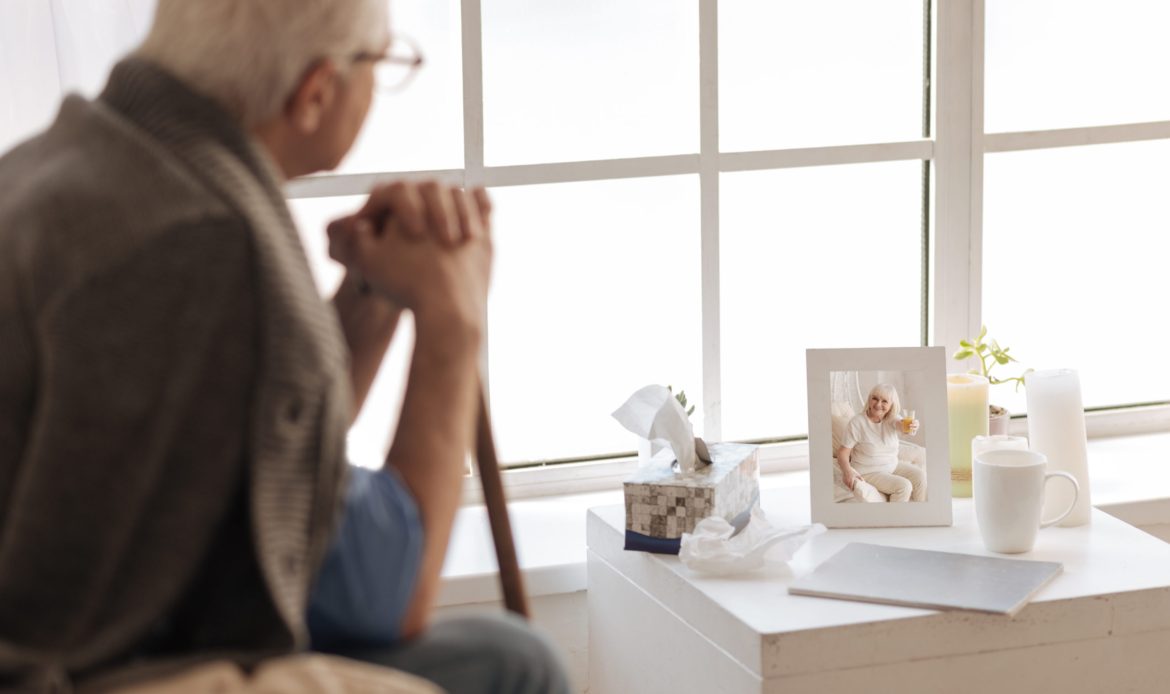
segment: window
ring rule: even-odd
[[[922,0],[783,2],[733,0],[719,3],[719,150],[729,152],[912,140],[922,137],[924,9]]]
[[[397,2],[390,4],[395,29],[420,46],[425,62],[406,90],[389,94],[376,91],[370,112],[358,140],[336,172],[340,174],[361,174],[394,171],[462,169],[464,163],[462,85],[462,48],[460,40],[461,13],[459,0],[430,0],[426,2]],[[366,192],[366,184],[357,186],[354,193]]]
[[[463,54],[465,179],[488,184],[496,201],[497,264],[489,313],[488,382],[501,459],[514,465],[629,453],[637,443],[608,416],[631,392],[655,381],[684,389],[699,408],[693,418],[698,433],[712,439],[770,439],[801,436],[806,427],[803,349],[813,344],[916,344],[922,339],[925,259],[923,170],[932,150],[923,136],[927,36],[926,10],[921,0],[875,4],[860,0],[805,4],[648,0],[543,4],[504,0],[483,0],[462,5]],[[882,285],[876,308],[845,309],[875,281]],[[328,176],[299,192],[331,191]],[[386,171],[406,170],[386,147]]]
[[[698,149],[698,0],[561,0],[539,3],[528,0],[482,0],[484,160],[488,166],[607,159],[691,153]]]
[[[1150,311],[1165,290],[1161,279],[1170,249],[1170,204],[1165,193],[1170,178],[1170,91],[1161,88],[1170,56],[1162,31],[1170,20],[1170,6],[1156,0],[1123,0],[1118,2],[986,0],[986,125],[988,154],[984,157],[983,224],[983,312],[1022,360],[1035,367],[1075,367],[1081,372],[1083,396],[1088,409],[1170,400],[1170,378],[1160,376],[1157,369],[1170,328]],[[1025,411],[1025,394],[1005,391],[995,396],[1016,413]]]
[[[1170,25],[1170,4],[1159,0],[986,0],[986,128],[988,132],[1028,131],[1170,120],[1170,91],[1157,86],[1166,82],[1166,66],[1170,64],[1170,45],[1165,40],[1165,28]]]
[[[685,389],[689,398],[702,403],[701,306],[698,176],[688,175],[510,187],[494,189],[496,260],[489,311],[489,377],[492,413],[501,460],[524,462],[580,457],[633,450],[630,435],[608,416],[631,392],[653,381]]]
[[[994,316],[996,333],[1009,336],[1013,351],[1025,363],[1039,367],[1072,366],[1080,370],[1085,407],[1102,407],[1167,400],[1170,377],[1159,376],[1157,365],[1170,338],[1170,326],[1153,308],[1166,293],[1165,273],[1170,251],[1170,140],[1007,152],[988,155],[985,162],[984,263],[984,315]],[[1015,412],[1025,411],[1025,393],[1001,386],[995,400]]]
[[[806,427],[803,350],[808,347],[943,344],[952,350],[985,321],[1030,367],[1078,367],[1091,409],[1170,402],[1170,380],[1155,374],[1170,329],[1148,306],[1160,296],[1170,214],[1164,193],[1170,176],[1170,90],[1160,89],[1170,52],[1160,33],[1170,12],[1160,0],[827,0],[811,3],[734,0],[448,0],[394,5],[396,29],[420,43],[428,64],[408,91],[378,98],[358,145],[339,169],[288,186],[321,293],[330,294],[341,274],[324,256],[324,222],[354,209],[372,182],[401,174],[488,185],[497,204],[497,265],[489,310],[488,379],[501,456],[509,465],[591,459],[633,451],[636,442],[608,416],[637,387],[655,381],[684,389],[697,406],[695,429],[709,439],[772,441],[802,437]],[[95,90],[113,57],[134,43],[145,27],[152,0],[108,4],[55,0],[48,3],[6,3],[0,10],[0,87],[17,99],[0,108],[0,149],[47,123],[63,89]],[[409,322],[350,438],[354,459],[371,466],[381,459],[395,418],[410,347]],[[1026,401],[1006,388],[993,396],[1021,414]]]
[[[733,440],[763,439],[806,432],[805,348],[820,346],[847,347],[907,346],[919,343],[921,330],[922,244],[921,162],[899,161],[835,166],[793,168],[722,174],[720,193],[723,437]]]

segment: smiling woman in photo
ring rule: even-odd
[[[853,417],[846,427],[840,448],[835,453],[845,487],[853,489],[859,480],[863,480],[888,496],[890,502],[921,501],[925,499],[925,475],[921,469],[898,459],[899,443],[899,419],[900,403],[897,391],[891,384],[878,384],[872,388],[867,399],[864,412]],[[918,431],[919,423],[914,419],[906,433],[913,435]]]

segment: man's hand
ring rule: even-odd
[[[444,331],[467,326],[481,331],[491,266],[490,201],[482,189],[466,192],[459,188],[433,183],[400,182],[375,189],[364,207],[354,215],[336,221],[329,226],[330,255],[366,281],[373,290],[415,313],[420,329],[431,325]]]
[[[374,187],[363,207],[353,214],[336,220],[329,225],[331,242],[330,255],[348,266],[344,258],[345,249],[334,245],[334,235],[351,233],[360,220],[368,221],[376,229],[381,229],[391,217],[396,218],[406,234],[414,239],[430,238],[451,248],[473,237],[472,227],[476,221],[470,217],[471,208],[461,203],[466,201],[460,188],[441,184],[435,181],[398,181],[393,183]],[[486,229],[490,212],[490,203],[484,191],[477,187],[471,193],[480,222]]]

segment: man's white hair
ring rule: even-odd
[[[193,88],[220,103],[247,128],[277,116],[305,72],[316,61],[332,57],[344,72],[355,53],[379,51],[388,37],[388,0],[158,0],[152,28],[137,54],[161,65]]]

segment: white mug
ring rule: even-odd
[[[1042,454],[1026,450],[999,450],[980,452],[973,462],[973,494],[979,529],[985,545],[990,551],[1002,553],[1021,553],[1030,551],[1034,545],[1038,530],[1060,522],[1073,511],[1079,491],[1079,486],[1075,478],[1067,472],[1046,472],[1047,457]],[[1066,510],[1053,519],[1041,521],[1045,485],[1050,478],[1064,478],[1073,485],[1072,499]]]

